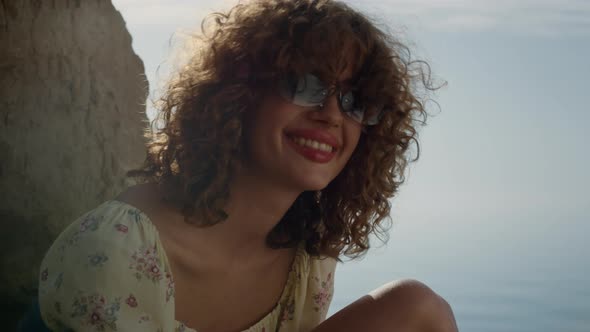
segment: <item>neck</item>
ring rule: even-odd
[[[266,244],[266,239],[271,230],[276,226],[301,192],[296,190],[287,190],[284,185],[280,185],[273,181],[265,181],[264,177],[246,172],[241,172],[235,176],[232,182],[229,199],[225,207],[225,211],[228,215],[227,219],[212,226],[199,229],[201,244],[211,249],[211,254],[222,258],[243,259],[247,260],[252,257],[256,257],[272,251]]]

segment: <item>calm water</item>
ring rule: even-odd
[[[520,332],[562,331],[567,332],[590,331],[590,256],[587,241],[590,237],[590,218],[581,216],[551,215],[539,213],[538,215],[480,217],[424,217],[420,220],[404,215],[392,229],[389,244],[385,247],[375,249],[362,261],[347,262],[338,266],[336,275],[335,294],[329,315],[333,313],[369,291],[390,280],[409,277],[423,281],[444,297],[452,305],[460,331],[497,332],[505,331]]]

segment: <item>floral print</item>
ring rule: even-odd
[[[172,276],[173,275],[169,272],[167,272],[166,275],[166,285],[167,283],[166,292],[166,302],[169,302],[172,297],[173,299],[174,293],[174,282]]]
[[[129,306],[133,308],[137,307],[137,301],[135,297],[131,294],[130,294],[126,301],[126,302]]]
[[[63,272],[60,272],[56,278],[54,284],[55,289],[59,289],[61,287],[63,279]]]
[[[141,323],[139,324],[150,321],[150,316],[146,314],[142,314],[139,318],[138,323]]]
[[[98,228],[102,219],[103,218],[97,217],[94,215],[88,215],[80,224],[78,235],[87,231],[96,231]]]
[[[179,323],[176,327],[174,331],[177,332],[185,332],[187,331],[187,327],[182,323]]]
[[[154,282],[159,282],[162,278],[162,272],[160,259],[159,259],[157,250],[155,244],[154,246],[146,247],[141,248],[137,251],[131,256],[131,262],[128,268],[135,271],[135,277],[140,280],[144,277]]]
[[[128,227],[126,225],[122,224],[116,224],[115,227],[116,230],[122,233],[126,234],[128,231]]]
[[[294,299],[290,299],[292,300],[283,303],[283,313],[280,319],[282,323],[283,322],[287,321],[292,320],[294,319],[295,307],[295,303]]]
[[[76,318],[81,318],[85,326],[92,326],[97,331],[104,331],[108,328],[111,330],[117,330],[116,326],[117,314],[120,309],[120,299],[117,298],[110,302],[102,295],[98,294],[92,294],[78,297],[73,300],[71,317]]]
[[[128,215],[130,215],[136,223],[139,223],[141,220],[141,213],[139,210],[132,208],[134,209],[130,209],[127,211]]]
[[[64,230],[45,256],[39,274],[39,303],[45,323],[53,330],[90,331],[156,331],[197,332],[175,318],[174,309],[175,282],[156,228],[140,210],[119,201],[108,201],[81,217]],[[304,246],[300,244],[286,285],[278,305],[262,319],[246,330],[250,332],[271,331],[308,331],[324,320],[332,297],[335,260],[312,259],[305,252]]]
[[[320,286],[317,292],[313,295],[314,305],[314,310],[317,312],[327,310],[327,307],[331,301],[332,295],[333,286],[332,273],[328,273],[326,280],[321,281],[316,277],[314,278],[316,282],[320,282]]]
[[[73,230],[65,240],[60,243],[57,249],[60,254],[59,261],[63,261],[64,256],[64,252],[70,247],[78,246],[78,243],[81,237],[87,233],[92,232],[96,232],[99,228],[100,224],[104,221],[104,216],[100,215],[96,215],[92,213],[89,213],[82,217],[79,223],[75,223],[70,226],[74,226]]]
[[[107,261],[108,261],[108,257],[103,253],[96,253],[91,255],[90,256],[89,254],[88,259],[90,266],[95,267],[102,267],[103,264]]]

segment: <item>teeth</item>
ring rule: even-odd
[[[293,139],[297,144],[315,149],[322,151],[328,152],[332,152],[333,151],[333,147],[327,144],[312,140],[299,137],[294,137]]]

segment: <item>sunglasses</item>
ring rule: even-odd
[[[279,91],[280,95],[294,105],[305,107],[318,107],[323,108],[325,100],[333,94],[336,94],[340,110],[346,115],[355,121],[363,125],[375,125],[379,122],[382,112],[378,112],[370,117],[364,106],[359,104],[360,98],[351,90],[336,89],[324,83],[317,77],[311,74],[306,74],[302,76],[289,75],[279,82]]]

